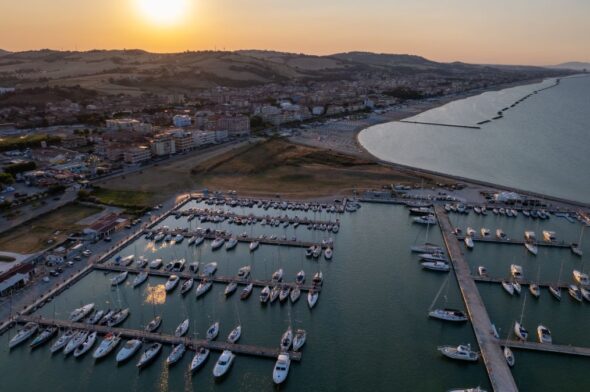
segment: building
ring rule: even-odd
[[[151,142],[151,150],[154,156],[162,156],[171,155],[176,153],[176,148],[175,139],[169,134],[160,134],[155,137]]]
[[[175,115],[173,118],[173,123],[175,127],[179,128],[188,127],[192,125],[191,118],[189,115]]]
[[[85,136],[73,134],[69,134],[61,138],[61,146],[64,148],[69,149],[73,149],[88,145],[87,144],[87,140]]]
[[[194,144],[191,132],[186,131],[182,130],[174,130],[169,133],[174,141],[175,145],[175,150],[178,152],[182,152],[190,150],[194,148]]]
[[[107,130],[114,131],[133,131],[137,132],[148,133],[152,131],[152,127],[150,124],[142,123],[140,121],[133,119],[110,119],[106,121],[106,126]]]
[[[248,116],[242,115],[235,115],[231,116],[227,115],[223,115],[221,116],[216,116],[215,122],[216,120],[215,129],[217,131],[227,131],[229,136],[250,136],[250,120]]]
[[[193,145],[196,147],[212,144],[215,144],[217,140],[216,139],[216,133],[214,132],[200,131],[193,131],[192,133]]]
[[[125,163],[132,164],[138,164],[144,162],[152,158],[152,153],[151,149],[147,146],[139,146],[137,147],[132,147],[128,149],[124,152],[124,158]]]
[[[35,270],[35,265],[39,258],[39,254],[26,255],[8,252],[4,252],[0,251],[0,296],[4,296],[9,294],[15,290],[26,285],[34,274]]]
[[[87,228],[83,230],[84,235],[88,238],[94,240],[103,238],[110,235],[111,233],[124,227],[128,222],[128,220],[124,218],[120,218],[118,214],[114,213],[111,213],[107,215],[100,218]]]

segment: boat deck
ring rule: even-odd
[[[259,357],[276,359],[280,352],[279,347],[275,348],[264,347],[253,345],[235,344],[219,341],[211,341],[203,339],[196,339],[188,337],[175,337],[177,336],[158,333],[150,333],[139,330],[123,328],[116,328],[99,325],[91,325],[84,323],[74,323],[69,321],[54,319],[49,319],[41,317],[25,316],[21,315],[16,317],[16,322],[23,324],[30,322],[34,322],[44,326],[53,326],[64,329],[76,329],[94,331],[101,335],[112,333],[128,339],[137,339],[162,343],[172,345],[183,343],[189,347],[195,348],[200,347],[204,347],[214,351],[231,350],[233,353]],[[292,351],[289,354],[291,360],[297,361],[301,361],[301,353]],[[276,339],[279,341],[280,337]]]
[[[435,212],[444,240],[466,307],[486,368],[492,386],[495,391],[509,392],[518,390],[511,372],[507,364],[501,348],[493,334],[490,319],[475,282],[472,277],[469,266],[463,255],[462,249],[452,232],[453,228],[447,214],[442,206],[435,206]]]

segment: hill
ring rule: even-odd
[[[590,63],[588,62],[577,62],[573,61],[575,62],[567,62],[552,66],[551,67],[551,68],[560,69],[568,69],[572,70],[583,71],[585,70],[590,71]]]

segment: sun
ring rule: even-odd
[[[189,9],[189,0],[136,0],[137,6],[143,17],[147,19],[149,22],[160,25],[174,25],[180,23],[186,15]]]

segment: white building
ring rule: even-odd
[[[194,131],[192,132],[193,144],[196,148],[197,147],[210,144],[215,144],[217,141],[216,136],[216,132],[200,131]]]
[[[188,127],[192,125],[191,118],[189,115],[175,115],[173,118],[173,123],[175,127],[179,128]]]

